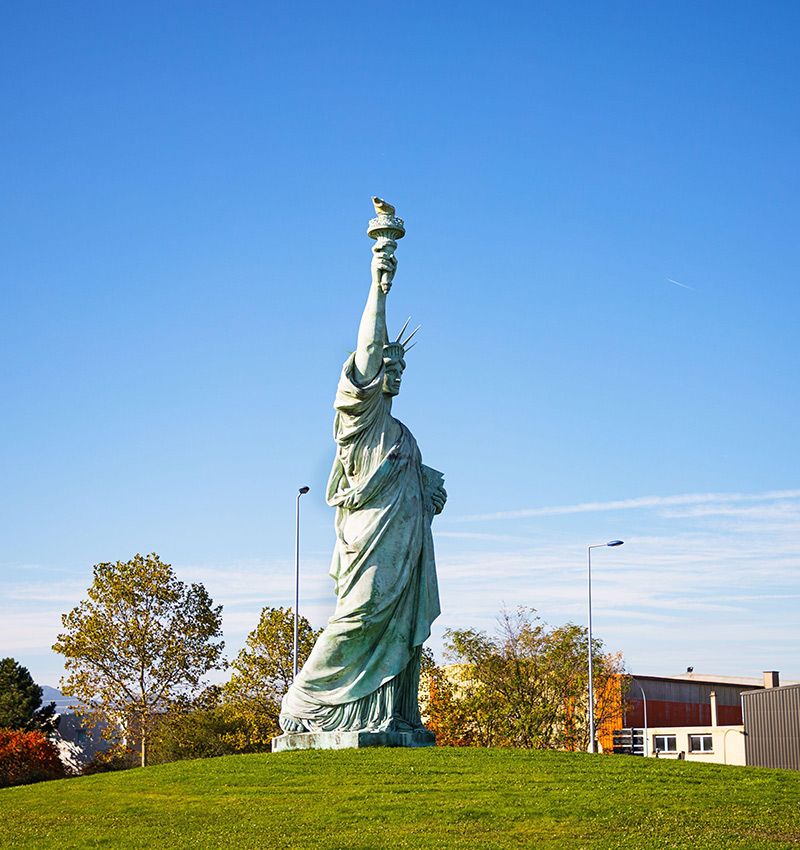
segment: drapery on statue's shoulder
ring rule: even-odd
[[[340,399],[366,399],[378,394],[382,389],[382,385],[384,374],[384,367],[381,363],[375,376],[370,380],[361,382],[356,377],[355,352],[347,357],[342,367],[339,377],[334,404],[335,409],[339,408]]]

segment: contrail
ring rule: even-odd
[[[682,288],[690,290],[695,291],[694,288],[671,278],[667,277],[666,280],[671,283]]]

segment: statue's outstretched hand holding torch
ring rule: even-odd
[[[373,257],[371,263],[372,281],[374,286],[379,286],[384,295],[390,291],[397,266],[397,258],[393,255],[397,243],[387,239],[378,239],[372,249]]]

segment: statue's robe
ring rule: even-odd
[[[327,502],[336,508],[336,543],[330,571],[337,594],[336,609],[282,703],[281,724],[285,731],[316,731],[417,728],[421,726],[417,698],[421,647],[430,634],[430,625],[440,612],[431,527],[433,510],[416,441],[408,429],[391,415],[391,400],[382,393],[383,367],[371,383],[361,387],[354,379],[354,355],[344,365],[336,394],[334,432],[337,451],[327,490]]]

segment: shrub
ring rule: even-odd
[[[208,758],[236,753],[240,751],[236,743],[242,732],[240,718],[230,715],[226,707],[220,706],[198,707],[196,705],[183,708],[176,707],[163,717],[154,735],[151,753],[153,763],[169,762],[184,759]]]
[[[121,745],[116,745],[104,751],[97,752],[89,762],[83,766],[81,771],[82,775],[89,775],[130,769],[136,765],[136,754],[129,749]]]
[[[56,746],[39,731],[27,732],[0,728],[0,787],[25,784],[52,779],[62,778],[67,774],[60,760]]]

